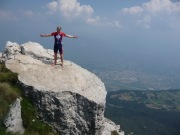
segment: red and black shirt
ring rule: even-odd
[[[50,34],[53,36],[54,36],[54,44],[62,44],[62,40],[64,36],[65,36],[67,35],[63,32],[54,32]]]

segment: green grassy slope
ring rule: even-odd
[[[23,124],[25,128],[25,132],[24,135],[58,135],[58,133],[55,133],[50,126],[42,122],[41,120],[37,119],[37,112],[33,105],[30,103],[28,99],[24,97],[20,88],[17,84],[17,74],[13,73],[7,69],[3,63],[0,63],[0,135],[17,135],[19,134],[7,133],[4,125],[3,124],[4,119],[6,116],[10,108],[10,104],[11,104],[15,101],[17,97],[22,97],[21,105],[22,107],[21,113],[22,113]]]

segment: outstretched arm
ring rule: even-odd
[[[53,36],[51,34],[40,34],[41,37],[46,37]]]
[[[78,38],[78,36],[74,36],[66,34],[66,37],[73,38]]]

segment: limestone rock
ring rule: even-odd
[[[6,43],[6,46],[4,52],[3,57],[5,60],[10,59],[14,59],[14,58],[16,54],[20,54],[21,53],[21,49],[19,45],[17,43],[13,43],[9,41]]]
[[[6,44],[6,46],[3,54],[2,57],[3,58],[6,60],[9,59],[16,59],[14,58],[16,54],[19,54],[28,55],[36,59],[43,60],[52,60],[53,58],[53,51],[49,49],[44,49],[43,46],[42,46],[38,43],[32,42],[28,42],[21,45],[17,44],[18,43],[13,43],[9,41]]]
[[[104,114],[106,98],[107,93],[103,82],[94,74],[81,67],[70,61],[64,61],[64,67],[63,71],[59,62],[56,66],[51,66],[51,63],[53,63],[52,51],[44,49],[40,44],[31,42],[29,42],[21,45],[19,53],[15,53],[11,54],[12,50],[8,52],[7,56],[15,56],[12,58],[8,57],[5,63],[7,68],[11,69],[10,70],[19,74],[18,78],[25,92],[25,94],[31,98],[38,110],[40,117],[46,122],[50,124],[58,131],[64,135],[103,135],[104,128],[107,122],[104,118]],[[15,49],[20,47],[15,46]],[[8,48],[5,50],[9,50]]]
[[[21,110],[20,99],[18,98],[12,105],[6,119],[5,118],[5,122],[4,123],[7,128],[7,131],[10,132],[18,133],[23,134],[24,132],[23,123],[22,125]]]
[[[0,53],[0,64],[3,60],[3,56],[1,52]]]
[[[120,125],[116,125],[115,123],[110,120],[106,118],[104,120],[105,124],[104,122],[105,127],[102,133],[102,135],[111,135],[112,130],[113,131],[116,131],[120,134],[118,135],[124,135],[124,131],[120,131]]]
[[[53,51],[48,50],[43,48],[43,46],[42,46],[38,43],[32,42],[28,42],[21,45],[22,50],[22,54],[27,55],[28,55],[37,59],[42,60],[48,60],[53,59]]]

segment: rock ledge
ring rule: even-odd
[[[110,133],[112,129],[119,130],[120,128],[119,126],[115,126],[115,124],[104,118],[104,113],[106,100],[106,92],[104,84],[97,76],[83,68],[74,63],[70,61],[64,61],[64,69],[61,68],[60,62],[55,66],[51,66],[51,63],[53,63],[53,57],[52,50],[46,50],[39,43],[30,42],[20,45],[8,41],[4,52],[1,59],[5,60],[6,67],[12,71],[18,73],[18,78],[21,85],[24,90],[26,95],[30,97],[37,108],[40,116],[44,121],[50,124],[58,131],[64,135],[105,135]],[[111,128],[108,128],[109,124]]]

